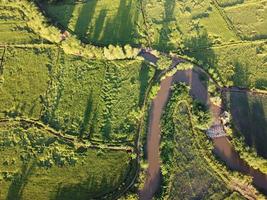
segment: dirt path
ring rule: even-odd
[[[172,77],[168,77],[160,82],[160,89],[152,104],[149,116],[149,125],[147,141],[147,157],[149,166],[147,172],[147,178],[143,189],[140,191],[139,196],[141,200],[150,200],[160,186],[160,177],[161,179],[160,166],[160,119],[169,96],[171,85],[176,82],[183,82],[190,86],[190,93],[193,98],[197,99],[208,106],[211,111],[213,119],[213,123],[216,124],[220,123],[221,108],[211,103],[206,86],[200,79],[201,73],[204,73],[202,69],[195,67],[195,69],[179,71],[175,73]],[[227,137],[213,138],[215,148],[215,152],[227,165],[230,169],[236,170],[253,177],[253,181],[254,185],[265,193],[267,192],[267,175],[264,174],[250,167],[242,160],[234,149]],[[155,64],[157,60],[155,56],[151,55],[146,51],[142,56],[147,60]],[[173,58],[174,62],[170,69],[180,62],[186,62],[182,59],[177,59]]]

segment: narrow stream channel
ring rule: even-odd
[[[172,84],[179,82],[183,82],[190,86],[191,90],[190,92],[193,98],[198,100],[207,105],[208,105],[212,113],[213,118],[214,122],[219,120],[219,116],[221,111],[220,108],[211,104],[209,98],[207,89],[201,81],[200,78],[200,74],[204,72],[196,68],[195,70],[189,70],[179,71],[175,73],[172,77],[168,77],[163,80],[160,84],[160,89],[157,95],[153,100],[149,116],[149,125],[147,141],[147,157],[149,166],[147,172],[147,178],[143,189],[141,190],[139,195],[141,200],[148,200],[152,199],[156,191],[159,189],[161,176],[160,169],[160,119],[163,112],[169,96]],[[214,151],[226,164],[230,169],[239,171],[252,177],[253,177],[253,184],[258,188],[265,194],[267,194],[267,176],[259,171],[254,169],[250,167],[242,160],[238,154],[234,149],[227,137],[222,137],[213,139],[214,147]],[[147,59],[148,55],[145,55],[144,58]],[[180,62],[176,62],[175,65]]]

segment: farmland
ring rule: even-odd
[[[74,50],[71,45],[62,46],[52,43],[60,39],[60,31],[54,33],[50,32],[53,28],[45,27],[43,19],[36,14],[33,22],[30,10],[36,12],[34,5],[22,0],[20,5],[26,7],[23,11],[13,2],[9,2],[5,6],[1,4],[1,25],[1,30],[7,34],[0,35],[9,39],[1,38],[0,103],[0,138],[1,144],[0,189],[0,199],[25,199],[34,198],[38,195],[39,199],[83,199],[104,197],[109,198],[116,196],[132,181],[132,177],[136,170],[136,163],[132,149],[136,137],[138,122],[141,112],[140,110],[148,84],[154,73],[154,69],[140,59],[131,58],[118,60],[96,59],[88,59],[79,55],[66,54],[66,47],[69,52]],[[103,49],[94,48],[94,52],[104,55]],[[126,47],[129,57],[132,50]],[[11,28],[9,32],[5,29]],[[45,39],[53,41],[49,42]]]
[[[106,152],[103,150],[87,150],[81,153],[65,142],[51,135],[44,130],[18,123],[19,122],[1,122],[0,136],[1,140],[0,151],[1,151],[0,182],[1,189],[0,194],[0,199],[25,199],[34,198],[38,195],[38,199],[46,199],[50,197],[54,199],[71,199],[75,198],[84,199],[88,197],[96,197],[111,191],[124,180],[124,176],[127,171],[130,160],[129,156],[124,151]],[[124,162],[118,165],[119,160]]]
[[[265,128],[267,120],[266,119],[266,113],[267,109],[266,104],[266,95],[254,95],[245,91],[240,93],[234,92],[230,92],[226,93],[226,104],[228,109],[232,115],[232,121],[233,131],[230,133],[233,138],[233,144],[236,145],[236,149],[240,152],[241,156],[250,163],[254,167],[259,169],[264,172],[266,172],[266,151],[265,140],[267,132]]]
[[[267,102],[265,94],[267,87],[267,45],[266,0],[122,0],[22,0],[18,1],[2,0],[0,4],[0,180],[0,199],[80,199],[169,199],[262,199],[266,198],[256,189],[265,189],[267,175],[266,122]],[[218,147],[214,139],[205,134],[212,124],[211,119],[215,112],[220,126],[223,120],[220,114],[225,110],[229,111],[229,122],[222,125],[222,130],[228,133],[223,136],[228,143],[223,152],[228,160],[216,153]],[[174,85],[176,71],[183,70],[181,79],[189,79],[191,86],[203,83],[202,94],[209,104],[213,104],[215,111],[199,102],[188,86],[179,83]],[[142,193],[148,187],[151,198],[143,198]],[[239,168],[235,169],[227,162],[238,161]],[[158,104],[153,104],[158,95]],[[165,89],[160,88],[164,81]],[[156,119],[154,112],[159,114]],[[155,129],[150,127],[154,123]]]
[[[95,44],[106,44],[104,45],[113,44],[138,44],[138,26],[142,25],[142,19],[140,13],[138,9],[138,1],[128,0],[124,1],[118,0],[112,1],[106,0],[96,1],[98,0],[89,1],[85,1],[85,3],[77,3],[76,4],[74,0],[70,0],[63,3],[51,4],[48,3],[44,5],[45,10],[50,17],[61,24],[64,27],[69,29],[79,36],[83,41],[92,42]]]

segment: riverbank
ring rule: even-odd
[[[148,155],[151,153],[150,157],[155,156],[157,159],[148,159],[149,166],[148,171],[149,177],[146,182],[144,188],[149,188],[152,180],[156,180],[155,185],[158,185],[158,181],[161,174],[157,172],[160,167],[157,160],[159,150],[160,132],[160,127],[158,121],[162,113],[163,109],[167,102],[170,88],[172,84],[172,81],[177,82],[183,82],[187,84],[191,87],[191,94],[192,96],[208,106],[212,112],[214,122],[218,122],[220,111],[221,111],[219,107],[212,104],[209,97],[207,89],[202,83],[196,70],[187,70],[185,71],[179,71],[172,76],[167,78],[162,81],[159,93],[153,101],[152,105],[152,109],[150,112],[150,119],[148,135],[148,143],[147,147]],[[220,152],[224,152],[224,147],[219,144],[222,144],[215,141],[214,142],[215,148],[223,151]],[[153,110],[153,105],[161,106],[157,110]],[[254,178],[258,180],[258,174],[248,174],[253,176]],[[221,157],[226,163],[231,160],[224,160],[229,157]],[[262,181],[255,181],[254,179],[253,183],[259,185],[257,183]],[[229,142],[228,147],[234,151]],[[153,193],[153,190],[150,190],[147,194]],[[263,176],[260,180],[266,180]],[[150,165],[154,169],[156,170],[151,170]],[[239,159],[241,163],[240,157],[236,158]],[[236,169],[239,170],[243,172],[241,169]],[[153,138],[151,142],[150,141],[151,138]],[[153,186],[154,189],[157,186]],[[154,172],[150,174],[149,172]],[[152,149],[150,152],[150,148]],[[185,60],[182,61],[186,62]]]

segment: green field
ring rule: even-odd
[[[228,86],[231,85],[251,88],[266,89],[267,85],[267,72],[266,68],[267,64],[266,60],[267,52],[267,47],[265,42],[255,42],[253,43],[240,43],[213,48],[208,49],[204,51],[187,51],[187,54],[195,58],[201,65],[207,69],[212,68],[217,70],[223,83]],[[205,33],[201,36],[195,38],[196,41],[201,40],[205,37]]]
[[[116,189],[123,182],[128,171],[130,159],[126,152],[118,151],[92,150],[90,149],[80,152],[62,140],[50,135],[47,131],[30,126],[24,123],[14,122],[10,121],[9,123],[5,122],[1,122],[0,126],[0,136],[1,140],[0,145],[1,156],[0,161],[0,199],[34,199],[37,195],[39,199],[86,199],[100,196]]]
[[[152,96],[158,91],[157,75],[171,65],[173,54],[194,61],[181,66],[197,64],[212,76],[220,86],[237,86],[249,89],[267,90],[267,45],[266,0],[132,0],[19,0],[0,0],[0,200],[54,199],[58,200],[115,199],[129,192],[129,198],[124,200],[136,199],[144,177],[148,175],[144,158],[148,137],[144,134],[148,129],[148,113]],[[243,199],[235,191],[239,191],[243,195],[262,197],[251,184],[250,178],[231,171],[213,155],[213,145],[203,132],[210,127],[210,114],[205,107],[191,98],[187,86],[179,84],[173,87],[170,99],[162,119],[161,158],[162,187],[157,194],[159,198],[174,199]],[[251,166],[266,172],[267,148],[266,144],[267,132],[266,125],[267,99],[262,95],[252,95],[248,93],[230,93],[227,97],[227,107],[232,115],[232,125],[229,135],[240,156]],[[151,51],[151,55],[146,55],[153,60],[155,56],[159,58],[158,63],[149,62],[143,51]],[[215,83],[208,88],[216,90]],[[238,147],[236,140],[241,141]]]
[[[0,105],[1,103],[0,111],[6,113],[6,115],[23,115],[34,118],[38,118],[40,114],[42,108],[40,96],[45,94],[48,85],[49,77],[49,68],[53,65],[54,59],[56,52],[52,49],[43,49],[7,48],[4,58],[3,64],[3,68],[2,81],[0,89]]]
[[[238,31],[242,38],[250,40],[259,39],[266,39],[267,37],[267,24],[266,20],[267,14],[267,1],[254,1],[256,2],[247,3],[243,3],[243,4],[232,7],[227,8],[225,9],[226,13],[230,19],[231,21]]]
[[[40,38],[38,35],[34,34],[32,30],[28,27],[27,23],[28,19],[20,8],[15,6],[7,6],[2,2],[0,2],[0,43],[1,45],[6,44],[13,44],[34,43],[40,43]]]
[[[143,61],[116,61],[112,62],[104,61],[89,61],[76,57],[66,56],[62,55],[60,59],[60,62],[52,73],[52,80],[47,93],[46,98],[45,112],[42,119],[53,127],[59,130],[64,130],[66,133],[103,140],[109,140],[122,141],[132,140],[135,136],[136,120],[135,122],[131,115],[138,111],[143,100],[144,93],[147,85],[153,73]]]
[[[142,25],[142,21],[141,14],[138,9],[138,1],[130,0],[113,0],[115,1],[103,0],[100,1],[96,0],[84,1],[84,3],[77,3],[73,0],[68,0],[61,3],[52,3],[44,4],[45,10],[50,17],[58,22],[64,27],[69,29],[79,36],[84,41],[91,42],[95,44],[107,45],[110,44],[138,44],[138,26]]]

